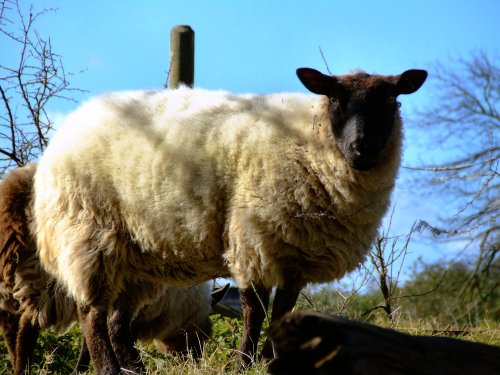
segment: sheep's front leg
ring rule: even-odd
[[[37,339],[38,338],[40,329],[38,324],[32,324],[31,314],[27,313],[23,313],[20,319],[16,343],[16,360],[14,374],[29,374],[32,359]]]
[[[298,275],[292,271],[286,273],[285,284],[281,287],[276,288],[276,291],[272,311],[271,323],[279,320],[284,315],[292,310],[296,303],[303,285]],[[274,358],[274,353],[271,341],[270,341],[269,336],[266,340],[262,350],[262,357],[265,359],[270,359]]]
[[[93,363],[94,369],[96,374],[105,375],[116,375],[121,373],[119,364],[114,352],[108,335],[107,324],[107,310],[101,306],[88,305],[82,306],[78,305],[78,311],[80,322],[86,343]]]
[[[15,368],[16,358],[16,343],[19,324],[19,315],[12,314],[6,311],[0,311],[0,326],[2,329],[4,338],[5,338],[10,360],[13,368]]]
[[[122,368],[129,372],[141,373],[145,370],[139,353],[135,347],[136,338],[132,331],[132,313],[128,307],[131,303],[127,299],[126,293],[123,293],[114,304],[112,309],[108,317],[108,330],[112,346]]]
[[[243,312],[243,318],[244,328],[242,340],[240,347],[240,358],[243,365],[250,365],[255,359],[255,355],[257,351],[257,346],[263,322],[266,316],[269,300],[270,290],[260,285],[255,285],[241,290],[240,296]]]

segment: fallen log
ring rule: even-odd
[[[290,313],[270,327],[269,335],[273,343],[276,357],[269,365],[268,372],[273,375],[289,375],[300,374],[323,375],[330,374],[355,375],[421,375],[425,374],[440,375],[460,374],[465,375],[500,375],[500,347],[445,337],[427,336],[413,336],[364,323],[347,320],[339,317],[310,312]]]

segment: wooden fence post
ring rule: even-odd
[[[170,59],[169,82],[169,88],[177,88],[180,84],[184,84],[190,87],[192,87],[194,83],[194,31],[190,26],[184,25],[179,25],[172,28],[170,38]]]

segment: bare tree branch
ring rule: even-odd
[[[447,229],[439,229],[435,226],[423,220],[419,225],[420,230],[425,226],[435,235],[443,235],[459,237],[471,249],[476,249],[474,255],[477,259],[477,265],[473,277],[486,277],[489,273],[480,271],[488,269],[498,256],[499,239],[498,230],[493,234],[500,211],[500,185],[498,168],[500,161],[500,150],[498,136],[500,132],[500,68],[498,55],[492,56],[483,51],[476,51],[466,58],[455,59],[449,66],[435,64],[431,76],[435,78],[436,96],[429,107],[419,113],[419,127],[424,127],[426,134],[426,142],[434,144],[441,161],[430,166],[405,166],[408,170],[418,174],[417,181],[434,189],[440,189],[443,199],[443,205],[448,207],[449,213],[439,224]],[[446,153],[449,157],[443,158],[444,150],[451,151]]]
[[[44,9],[36,13],[31,5],[26,11],[22,9],[18,0],[3,0],[0,4],[0,37],[19,51],[17,62],[0,66],[0,92],[3,106],[0,110],[0,156],[0,175],[2,175],[13,166],[22,166],[34,159],[44,150],[48,143],[48,138],[53,128],[53,124],[47,113],[47,104],[54,99],[72,100],[69,94],[75,91],[83,91],[71,87],[60,57],[53,50],[50,38],[43,38],[35,28],[35,24],[38,19],[55,9]]]

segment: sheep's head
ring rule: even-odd
[[[208,315],[196,324],[188,321],[184,327],[171,335],[160,340],[156,340],[157,349],[165,354],[171,352],[184,356],[190,354],[196,359],[201,357],[205,341],[212,335],[212,321]],[[215,289],[211,293],[211,307],[213,307],[217,304],[224,298],[230,287],[230,284],[226,284],[225,286]]]
[[[212,323],[209,317],[207,315],[206,319],[201,322],[197,325],[192,324],[188,324],[180,330],[171,335],[160,340],[155,340],[156,347],[161,352],[165,354],[170,353],[174,353],[181,356],[186,356],[190,354],[194,359],[200,358],[202,354],[205,341],[212,335]]]
[[[307,89],[314,93],[327,96],[330,100],[329,108],[333,133],[340,149],[350,166],[359,171],[366,171],[374,167],[386,149],[387,145],[396,126],[399,126],[399,104],[396,99],[401,94],[410,94],[418,90],[427,78],[427,72],[423,70],[408,70],[400,75],[392,76],[372,75],[364,73],[357,73],[339,76],[329,76],[310,68],[298,68],[296,74]]]

